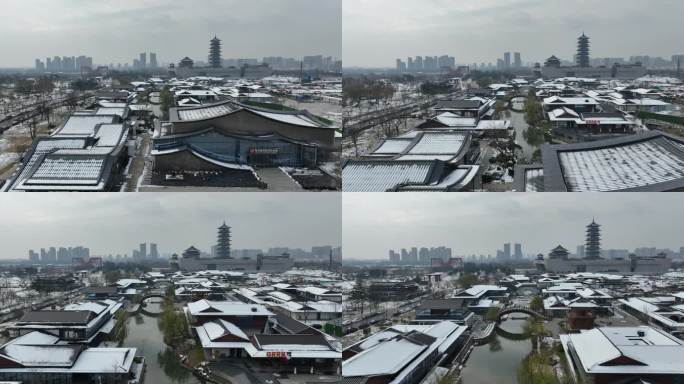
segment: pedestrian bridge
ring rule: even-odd
[[[547,319],[547,316],[541,313],[537,312],[533,310],[528,306],[520,305],[510,305],[505,307],[501,310],[497,316],[497,322],[500,322],[503,316],[514,313],[519,313],[526,314],[533,317],[540,319]]]

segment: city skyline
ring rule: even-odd
[[[541,253],[545,255],[558,244],[574,251],[576,246],[585,244],[586,227],[595,219],[602,227],[601,249],[634,249],[642,247],[669,248],[677,252],[684,244],[676,219],[684,212],[680,197],[665,194],[656,201],[646,200],[640,195],[621,194],[603,195],[590,194],[580,197],[573,194],[513,195],[502,197],[488,194],[409,196],[402,194],[377,197],[373,194],[350,194],[343,199],[343,243],[345,250],[345,260],[388,260],[388,250],[415,247],[430,247],[438,244],[452,249],[453,256],[490,255],[494,259],[504,243],[521,243],[524,255]],[[624,211],[625,206],[631,207],[628,213]],[[345,212],[364,212],[350,215]]]
[[[552,55],[571,61],[576,50],[576,40],[583,32],[592,38],[592,55],[596,57],[627,57],[638,55],[662,56],[668,59],[678,53],[663,37],[684,34],[684,27],[677,18],[684,10],[684,3],[674,0],[656,0],[657,6],[644,8],[642,2],[635,0],[606,0],[582,0],[580,5],[570,8],[560,1],[524,0],[488,0],[467,3],[432,0],[420,2],[401,0],[348,0],[343,6],[343,62],[345,67],[372,67],[387,68],[394,67],[395,59],[438,52],[456,57],[457,63],[466,64],[477,62],[495,63],[501,52],[521,52],[524,62],[542,62]],[[655,18],[656,12],[659,22],[646,29],[633,27],[645,20]],[[612,11],[596,13],[596,6]]]
[[[311,196],[293,194],[287,197],[285,205],[280,194],[232,194],[230,199],[221,198],[221,194],[203,193],[173,193],[175,194],[105,195],[73,194],[68,200],[56,195],[17,194],[8,197],[0,210],[0,216],[14,218],[0,222],[0,232],[5,240],[0,255],[0,259],[28,259],[28,249],[81,245],[90,248],[90,255],[129,254],[141,243],[157,243],[161,254],[180,253],[192,245],[207,253],[216,242],[216,229],[225,221],[233,228],[233,249],[267,249],[273,247],[308,248],[325,245],[336,247],[341,246],[340,210],[339,197],[335,194],[319,194]],[[36,233],[40,233],[40,241],[36,243]]]
[[[223,58],[262,58],[266,56],[300,57],[316,54],[341,58],[341,0],[291,0],[286,3],[275,0],[262,0],[246,3],[235,0],[205,0],[201,8],[192,3],[176,2],[169,0],[136,1],[124,0],[113,3],[84,2],[79,0],[68,0],[57,2],[46,0],[10,1],[4,3],[3,14],[14,22],[1,24],[3,58],[0,68],[32,68],[36,58],[43,60],[48,57],[85,55],[94,57],[96,64],[128,63],[142,52],[157,52],[159,62],[177,62],[186,56],[207,60],[208,41],[216,35],[224,41]],[[74,36],[88,36],[79,40]],[[240,13],[232,12],[239,7]]]

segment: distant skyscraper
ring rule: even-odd
[[[147,67],[147,54],[145,53],[141,53],[139,56],[139,65],[141,69],[143,69]]]
[[[420,71],[424,69],[423,60],[424,59],[420,56],[416,56],[414,62],[414,66],[416,70]]]
[[[151,243],[150,246],[150,250],[149,257],[152,258],[158,258],[159,256],[158,252],[157,245],[156,243]]]
[[[511,66],[511,53],[509,52],[505,52],[504,55],[504,65],[506,69],[510,68]]]
[[[584,34],[578,38],[577,55],[576,54],[577,60],[577,65],[580,67],[590,67],[590,39]]]
[[[221,45],[221,41],[216,35],[210,42],[210,48],[208,60],[209,64],[212,68],[218,68],[222,67]]]
[[[230,250],[231,252],[231,229],[225,222],[218,229],[217,241],[216,250],[216,257],[219,258],[226,259],[231,257]]]
[[[401,258],[399,253],[397,253],[392,250],[390,250],[389,253],[389,260],[391,264],[398,264],[401,262]]]
[[[36,264],[40,263],[40,258],[39,254],[33,251],[34,250],[29,250],[29,260],[32,264]]]
[[[511,245],[510,243],[506,243],[504,244],[503,257],[507,260],[511,258]]]
[[[520,243],[515,243],[514,246],[514,258],[517,259],[521,259],[523,258],[522,247]]]
[[[156,53],[150,53],[150,67],[153,68],[157,68],[158,66],[157,57]]]
[[[519,52],[515,52],[514,55],[514,66],[517,68],[521,68],[522,66],[521,53]]]
[[[418,250],[416,247],[412,247],[411,249],[409,261],[413,264],[416,264],[418,260]]]
[[[141,243],[139,246],[139,256],[142,260],[143,259],[147,257],[147,244],[145,243]]]
[[[600,234],[600,225],[593,220],[592,223],[587,226],[586,235],[585,258],[590,259],[598,259],[601,257]]]

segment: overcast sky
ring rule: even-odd
[[[680,37],[684,35],[684,1],[680,0],[467,0],[343,0],[343,34],[344,66],[394,67],[395,59],[418,55],[425,56],[448,54],[456,57],[457,63],[494,62],[506,51],[520,51],[524,63],[542,61],[554,54],[562,58],[571,60],[576,50],[576,39],[584,30],[592,39],[592,57],[627,57],[640,54],[670,58],[674,54],[684,53]]]
[[[684,194],[622,193],[593,194],[589,193],[494,194],[433,194],[425,193],[379,194],[346,193],[343,199],[343,243],[345,259],[386,259],[390,249],[417,247],[448,246],[458,255],[482,254],[496,256],[496,249],[502,249],[505,242],[521,242],[525,254],[547,253],[559,243],[574,253],[577,246],[584,243],[585,227],[594,217],[602,227],[603,248],[628,249],[644,246],[668,247],[677,251],[684,245]]]
[[[38,250],[42,247],[83,245],[91,248],[91,254],[129,253],[142,242],[157,242],[160,253],[180,253],[192,244],[208,253],[216,241],[216,229],[225,220],[232,228],[233,249],[266,249],[275,246],[308,249],[312,246],[324,245],[341,246],[341,197],[338,193],[304,194],[270,193],[170,193],[143,194],[7,194],[0,199],[0,258],[26,258],[30,249]]]
[[[261,58],[265,56],[300,57],[306,55],[321,54],[341,58],[341,0],[127,0],[105,1],[79,0],[2,0],[0,10],[2,21],[0,25],[0,67],[32,67],[35,59],[57,56],[93,56],[96,63],[102,64],[131,62],[141,52],[157,52],[159,62],[176,62],[186,56],[199,60],[207,61],[209,41],[216,33],[223,40],[224,58]]]

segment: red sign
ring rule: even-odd
[[[266,355],[267,358],[277,358],[290,359],[290,352],[278,351],[275,351],[271,352],[267,352]]]

